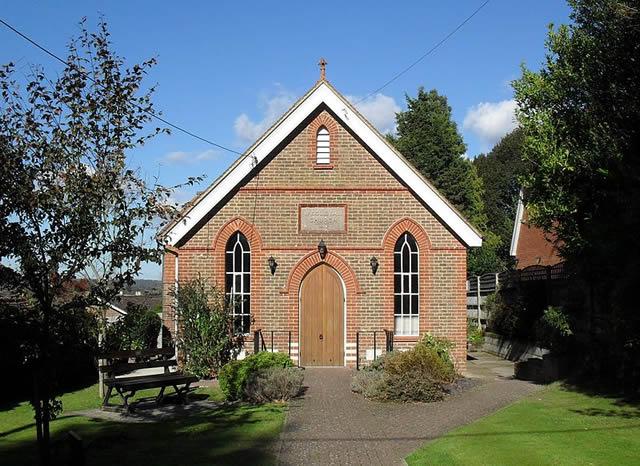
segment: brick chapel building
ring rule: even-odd
[[[467,248],[481,246],[481,236],[424,177],[325,79],[323,67],[320,80],[206,190],[185,206],[180,218],[162,231],[166,246],[163,268],[165,325],[173,331],[178,330],[169,292],[174,286],[200,275],[232,297],[236,329],[246,334],[246,352],[253,352],[255,331],[260,330],[266,349],[289,353],[294,361],[304,366],[352,366],[371,359],[385,349],[385,329],[392,338],[395,350],[413,345],[427,332],[450,339],[455,344],[454,355],[460,371],[466,367],[466,272]]]

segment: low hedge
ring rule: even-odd
[[[227,400],[231,401],[238,400],[245,398],[245,389],[249,380],[259,371],[274,367],[294,367],[291,359],[285,354],[281,353],[259,352],[260,353],[250,355],[241,360],[235,360],[228,363],[222,367],[218,376],[220,387]]]

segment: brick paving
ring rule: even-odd
[[[495,411],[538,389],[537,385],[511,378],[513,371],[512,363],[484,353],[477,353],[478,360],[468,362],[467,375],[477,381],[476,385],[441,402],[433,403],[383,403],[369,401],[350,391],[350,384],[353,370],[344,368],[306,368],[304,385],[308,388],[303,397],[291,403],[283,431],[275,449],[279,465],[385,465],[404,464],[403,458],[422,445],[459,426],[464,425]]]

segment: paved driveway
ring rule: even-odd
[[[383,465],[404,464],[403,458],[427,441],[434,439],[453,429],[486,415],[536,390],[539,386],[510,378],[513,373],[512,363],[484,353],[478,353],[478,360],[468,362],[468,376],[478,380],[477,385],[442,402],[421,404],[415,403],[382,403],[369,401],[350,391],[350,382],[353,371],[345,368],[307,368],[305,372],[305,384],[308,388],[304,396],[290,405],[285,425],[277,449],[279,463],[285,465]]]

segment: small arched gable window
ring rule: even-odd
[[[238,231],[231,235],[226,244],[225,253],[225,295],[227,303],[232,306],[233,323],[235,332],[242,333],[248,333],[250,330],[250,313],[251,309],[250,288],[250,247],[245,235]]]
[[[418,262],[419,258],[417,242],[410,233],[405,232],[398,239],[394,248],[394,326],[396,335],[419,335],[419,274]]]
[[[326,127],[322,126],[319,129],[316,135],[316,165],[328,165],[331,163],[330,144],[330,133]]]

